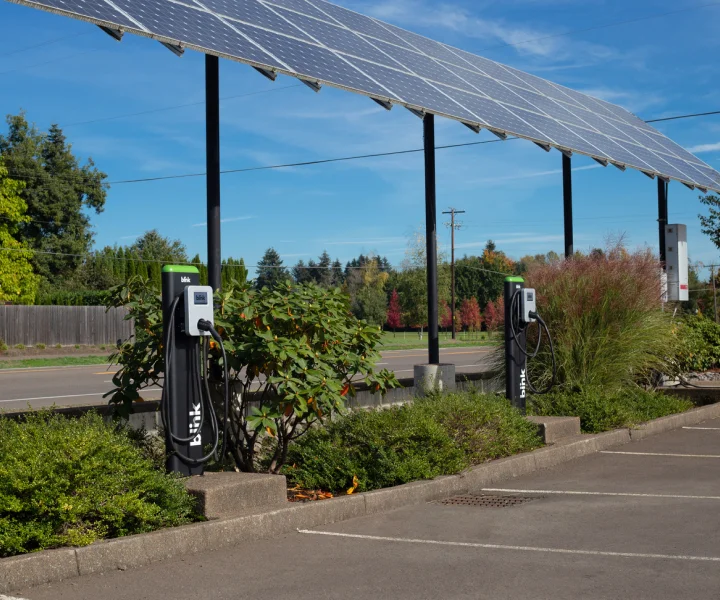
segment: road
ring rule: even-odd
[[[16,592],[12,595],[30,600],[197,600],[235,600],[241,598],[264,600],[336,599],[453,600],[464,599],[642,600],[717,599],[720,588],[720,453],[720,419],[613,448],[484,490],[487,495],[513,495],[524,502],[503,508],[427,503],[263,540],[247,541],[229,549],[180,557],[134,570],[108,572]]]
[[[58,367],[46,367],[31,369],[0,369],[0,410],[6,411],[27,409],[29,404],[32,408],[40,408],[52,406],[73,406],[103,403],[102,395],[112,388],[113,367],[94,366]],[[486,347],[476,348],[453,348],[441,349],[441,362],[456,364],[458,373],[469,373],[481,371],[485,368],[490,348]],[[427,353],[421,350],[400,350],[384,352],[378,366],[394,371],[399,378],[413,377],[413,365],[427,361]],[[160,389],[148,389],[142,396],[147,400],[160,399]]]

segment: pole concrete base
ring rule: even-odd
[[[422,396],[426,395],[435,391],[443,392],[456,390],[456,384],[455,373],[456,369],[454,364],[414,365],[414,385],[417,391],[417,395]]]

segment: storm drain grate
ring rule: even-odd
[[[539,496],[498,495],[463,495],[449,498],[439,502],[444,505],[458,505],[482,507],[493,508],[502,508],[514,506],[542,498]]]

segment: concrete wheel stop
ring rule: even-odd
[[[544,440],[545,444],[554,444],[565,439],[581,435],[580,417],[556,417],[530,416],[526,419],[534,423],[538,426],[538,434]]]
[[[193,477],[187,480],[186,485],[188,492],[196,498],[198,512],[209,519],[218,519],[236,517],[254,510],[284,506],[287,502],[287,488],[285,476],[279,475],[233,472],[209,472],[202,476]]]

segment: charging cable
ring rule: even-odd
[[[175,316],[180,296],[174,300],[170,310],[164,349],[165,371],[165,381],[161,401],[161,415],[165,427],[166,437],[172,450],[182,462],[191,466],[204,465],[214,457],[218,460],[217,450],[219,445],[220,432],[216,414],[212,404],[209,383],[209,371],[208,364],[209,354],[207,336],[202,343],[202,352],[199,351],[200,344],[194,345],[191,351],[191,359],[194,366],[190,372],[191,382],[199,401],[200,420],[193,434],[185,438],[172,430],[173,405],[167,383],[170,379],[170,373],[172,366],[172,357],[175,335]],[[226,450],[226,431],[229,414],[229,378],[226,354],[222,339],[210,322],[201,319],[198,323],[198,329],[209,332],[221,348],[224,371],[224,407],[223,440],[220,459],[224,458]],[[206,420],[208,414],[213,442],[212,450],[206,455],[200,458],[193,458],[185,455],[178,449],[178,444],[186,444],[200,437]]]

